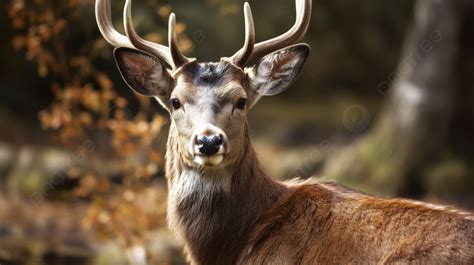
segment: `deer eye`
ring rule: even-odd
[[[170,102],[171,104],[175,110],[179,109],[181,106],[181,104],[179,100],[175,98],[171,99]]]
[[[247,99],[243,98],[241,98],[237,101],[236,106],[239,109],[245,109],[247,101]]]

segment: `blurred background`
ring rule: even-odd
[[[7,0],[0,3],[0,89],[0,264],[183,264],[180,247],[166,229],[166,182],[163,177],[164,149],[167,135],[168,117],[158,104],[133,93],[120,78],[112,56],[112,47],[103,40],[96,26],[93,0]],[[286,92],[276,97],[264,98],[250,114],[251,134],[262,164],[276,177],[283,179],[314,176],[338,181],[352,188],[375,195],[388,197],[397,196],[474,209],[474,9],[472,1],[456,0],[345,1],[339,0],[314,1],[312,23],[304,41],[311,45],[312,53],[298,82]],[[180,46],[187,54],[202,61],[213,61],[232,54],[242,46],[244,29],[242,0],[134,0],[133,13],[137,31],[148,40],[166,43],[166,21],[171,11],[177,14]],[[251,0],[258,41],[278,35],[290,28],[294,21],[294,1]],[[111,0],[114,25],[122,32],[122,1]]]

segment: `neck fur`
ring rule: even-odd
[[[269,209],[283,194],[287,190],[283,185],[271,179],[261,168],[247,137],[247,149],[237,165],[219,169],[196,169],[186,164],[180,154],[175,129],[171,127],[167,150],[167,175],[169,192],[168,207],[168,222],[170,226],[185,244],[185,250],[188,257],[194,264],[234,264],[249,236],[255,223],[263,212]]]

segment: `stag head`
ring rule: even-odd
[[[170,135],[176,137],[180,157],[191,167],[214,167],[236,164],[246,150],[248,144],[247,113],[260,97],[279,94],[292,85],[297,78],[311,50],[307,44],[294,44],[304,36],[309,24],[311,13],[311,0],[296,0],[296,22],[290,30],[278,37],[259,43],[255,43],[255,32],[252,14],[248,3],[244,4],[245,24],[245,41],[243,47],[232,56],[223,58],[218,62],[199,63],[196,59],[186,58],[179,49],[175,28],[175,15],[171,14],[169,20],[169,42],[168,47],[141,39],[134,30],[131,13],[131,0],[126,1],[124,9],[124,25],[126,36],[114,29],[111,20],[110,0],[96,0],[96,17],[99,28],[105,39],[115,47],[114,56],[121,75],[130,88],[142,95],[156,98],[161,105],[169,112],[172,120]]]

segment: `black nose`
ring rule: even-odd
[[[216,154],[219,150],[219,149],[223,142],[223,140],[222,136],[218,135],[219,136],[213,135],[215,136],[198,136],[197,141],[198,148],[201,153],[205,155],[210,156]]]

